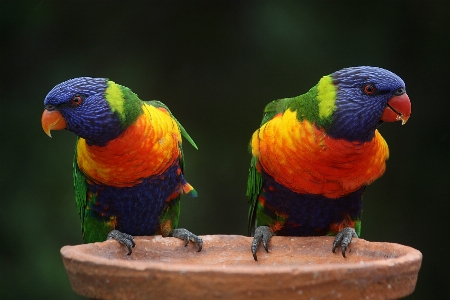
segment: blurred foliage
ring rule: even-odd
[[[198,234],[246,234],[247,205],[245,195],[249,157],[247,143],[260,121],[264,105],[271,100],[304,93],[323,76],[344,67],[359,65],[373,65],[392,70],[404,79],[414,109],[407,126],[386,123],[380,130],[389,144],[391,153],[386,174],[367,189],[365,196],[362,239],[400,243],[419,249],[425,255],[416,290],[408,299],[450,299],[448,255],[450,248],[446,234],[449,227],[450,147],[450,100],[444,89],[448,82],[450,43],[450,3],[446,1],[153,1],[132,2],[94,1],[0,1],[1,73],[1,133],[0,180],[1,202],[0,295],[2,299],[79,299],[71,289],[59,253],[63,245],[82,243],[79,221],[75,206],[72,183],[72,157],[75,138],[70,132],[55,132],[51,140],[41,131],[40,119],[45,95],[55,85],[70,78],[81,76],[107,77],[130,88],[144,100],[157,99],[166,103],[196,141],[199,151],[186,145],[187,178],[200,194],[197,199],[183,198],[180,225]]]

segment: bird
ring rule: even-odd
[[[167,106],[159,101],[143,101],[128,88],[106,78],[78,77],[63,82],[55,86],[44,99],[44,109],[41,121],[44,132],[51,137],[51,130],[69,130],[77,136],[73,163],[73,174],[76,204],[81,221],[82,234],[85,243],[101,242],[111,238],[126,246],[130,255],[135,244],[134,236],[153,235],[171,236],[184,240],[186,247],[192,240],[197,246],[199,252],[202,248],[203,242],[200,237],[183,228],[177,228],[180,214],[180,196],[184,193],[196,198],[198,192],[184,179],[184,159],[182,145],[182,135],[197,150],[196,144],[183,127],[172,114]]]
[[[334,254],[336,249],[341,248],[342,256],[346,258],[346,250],[352,239],[360,236],[362,211],[362,199],[365,188],[384,173],[389,155],[388,145],[377,129],[382,123],[401,121],[403,126],[408,120],[411,113],[411,103],[403,80],[397,75],[383,68],[366,66],[344,68],[321,78],[318,83],[307,92],[299,96],[275,100],[266,105],[260,127],[253,133],[249,145],[251,155],[246,194],[249,203],[248,220],[248,234],[253,237],[251,248],[254,260],[257,261],[257,250],[261,242],[267,253],[269,240],[275,235],[284,236],[335,236],[331,249]]]

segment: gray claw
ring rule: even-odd
[[[258,246],[262,240],[262,242],[263,246],[267,253],[268,251],[268,242],[273,235],[274,235],[270,228],[267,226],[260,226],[256,228],[253,241],[252,242],[251,249],[253,256],[254,260],[257,261],[257,254],[256,254]]]
[[[358,237],[354,229],[350,227],[345,227],[347,228],[342,229],[336,236],[333,242],[332,251],[334,253],[335,253],[335,249],[340,246],[341,247],[341,251],[344,258],[346,257],[346,251],[348,246],[351,242],[353,237]]]
[[[176,229],[175,229],[171,232],[170,236],[181,239],[185,241],[185,245],[186,247],[189,243],[191,241],[197,244],[198,248],[197,252],[200,252],[202,249],[203,242],[201,238],[187,230],[183,228],[178,228]]]
[[[115,230],[113,230],[107,234],[107,239],[114,239],[118,241],[121,244],[126,246],[129,252],[128,251],[127,255],[131,255],[132,253],[132,248],[136,247],[135,246],[134,237],[128,234],[120,232],[121,231]]]

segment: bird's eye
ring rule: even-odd
[[[397,89],[394,93],[394,95],[398,96],[403,94],[407,92],[406,91],[405,88],[401,88]]]
[[[363,87],[364,94],[365,92],[368,95],[373,95],[376,91],[376,89],[374,85],[372,84],[368,84]]]
[[[49,111],[57,110],[56,109],[56,107],[55,106],[51,104],[48,104],[44,106],[45,109]]]
[[[83,99],[80,95],[76,95],[71,99],[71,103],[73,106],[77,106],[81,104],[83,100]]]

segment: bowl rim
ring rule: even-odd
[[[281,274],[285,273],[296,274],[309,273],[313,271],[323,272],[332,270],[346,272],[352,270],[388,268],[419,261],[419,269],[422,258],[422,253],[418,250],[411,247],[395,243],[381,242],[369,242],[363,239],[354,239],[354,243],[367,243],[388,245],[396,248],[397,252],[399,256],[366,261],[342,263],[330,263],[306,265],[293,264],[292,266],[281,265],[277,266],[269,265],[236,265],[216,264],[212,265],[208,264],[185,264],[177,262],[159,262],[147,260],[131,260],[115,258],[107,258],[80,251],[84,248],[105,243],[117,243],[112,240],[99,243],[85,244],[70,246],[63,246],[60,251],[64,259],[75,261],[86,264],[132,270],[146,272],[152,270],[156,270],[170,272],[188,272],[192,273],[205,272],[216,272],[228,274],[240,274],[255,275],[266,273],[269,269],[272,274]],[[140,243],[149,241],[158,236],[145,236],[141,237],[136,237],[136,241]],[[239,235],[206,235],[201,238],[234,237]],[[300,239],[309,238],[311,237],[282,237],[280,238]],[[248,256],[252,259],[250,251]],[[336,255],[332,253],[330,248],[330,254]]]

